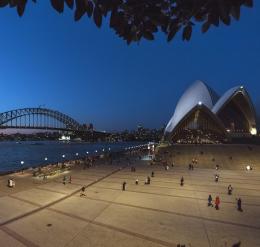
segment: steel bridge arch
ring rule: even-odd
[[[45,108],[23,108],[21,109],[17,109],[1,113],[0,114],[0,127],[14,119],[29,115],[43,115],[57,120],[65,125],[67,130],[73,130],[78,131],[76,130],[81,130],[81,124],[79,123],[75,120],[67,115],[62,113],[58,111]]]

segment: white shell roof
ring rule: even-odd
[[[195,81],[184,93],[178,102],[173,116],[172,117],[166,127],[165,132],[172,132],[173,130],[186,114],[193,108],[198,104],[202,105],[202,104],[211,109],[218,99],[218,97],[215,92],[204,83],[201,81]]]
[[[226,91],[220,99],[219,97],[219,99],[212,109],[212,111],[214,114],[218,113],[218,112],[227,101],[237,92],[241,90],[244,90],[242,86],[238,86],[234,87]]]

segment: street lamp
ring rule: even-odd
[[[46,161],[49,159],[46,157],[43,159]]]
[[[23,161],[20,162],[22,167],[24,164],[24,161]],[[22,168],[22,174],[24,172],[23,169],[23,166]]]
[[[63,153],[62,158],[65,158],[65,154],[64,155]]]
[[[77,156],[80,154],[78,153],[74,154]]]

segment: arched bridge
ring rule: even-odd
[[[24,108],[22,109],[18,109],[0,113],[0,128],[18,128],[41,129],[58,130],[73,131],[83,131],[84,129],[81,124],[72,118],[58,111],[53,110],[44,108]]]

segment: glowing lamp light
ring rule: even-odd
[[[74,155],[78,156],[80,154],[77,153]]]
[[[46,157],[43,159],[46,161],[49,159]]]
[[[243,89],[245,87],[241,86],[240,85],[240,89]]]
[[[65,154],[64,155],[63,153],[62,158],[65,158]]]
[[[198,105],[202,105],[202,102],[200,101],[199,100]]]
[[[256,135],[257,133],[257,129],[255,128],[251,128],[250,131],[251,135]]]
[[[95,150],[96,153],[99,151]]]
[[[22,166],[24,163],[24,161],[19,162],[21,163]]]

